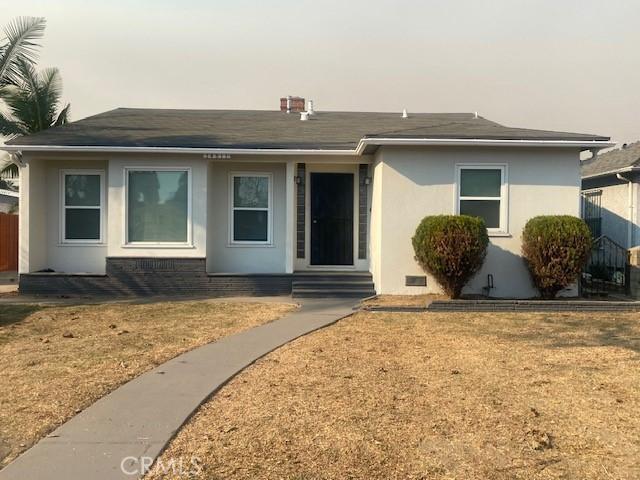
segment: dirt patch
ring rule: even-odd
[[[185,351],[248,328],[271,321],[294,309],[293,305],[269,303],[237,303],[213,301],[182,301],[157,303],[51,307],[45,308],[34,305],[0,305],[0,447],[1,465],[5,465],[40,438],[99,398],[123,383]]]
[[[425,313],[421,314],[360,313],[331,327],[302,338],[265,357],[228,384],[194,416],[161,457],[165,464],[172,458],[198,456],[204,469],[200,478],[215,479],[336,479],[341,478],[394,479],[545,479],[568,478],[593,479],[640,479],[640,317],[636,314]]]

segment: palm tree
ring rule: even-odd
[[[6,105],[8,112],[4,114],[0,113],[0,135],[11,138],[36,132],[67,123],[71,104],[67,104],[61,109],[62,82],[58,69],[54,68],[48,68],[38,73],[32,65],[23,61],[18,64],[18,72],[22,80],[19,85],[8,85],[0,88],[0,96]],[[15,176],[19,172],[16,163],[11,163],[2,169],[0,173]]]
[[[21,79],[20,64],[25,62],[32,65],[34,64],[37,57],[37,51],[39,44],[35,42],[43,36],[46,22],[44,18],[38,17],[17,17],[4,29],[5,37],[0,47],[0,87],[9,84],[18,84]]]
[[[66,123],[68,119],[69,109],[68,103],[58,114],[62,89],[60,75],[57,69],[51,68],[38,73],[34,67],[39,46],[37,42],[43,35],[46,22],[44,18],[36,17],[19,17],[14,20],[4,29],[5,38],[0,46],[0,98],[6,106],[7,113],[0,113],[0,135],[11,138],[35,132]],[[18,176],[18,168],[14,163],[10,163],[0,170],[0,175]]]

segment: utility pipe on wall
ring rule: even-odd
[[[634,182],[619,173],[615,175],[619,180],[626,181],[628,186],[628,206],[627,229],[627,244],[626,248],[628,249],[633,246],[633,239],[634,217],[633,188]]]

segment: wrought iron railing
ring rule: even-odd
[[[629,253],[626,249],[615,242],[606,236],[600,236],[594,240],[592,250],[588,261],[581,278],[581,284],[583,293],[587,295],[604,295],[611,293],[628,294],[630,286],[629,279],[630,272]]]

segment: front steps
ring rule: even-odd
[[[372,296],[376,294],[371,274],[367,272],[337,271],[328,271],[324,272],[295,272],[293,276],[292,287],[292,298],[364,298]]]

